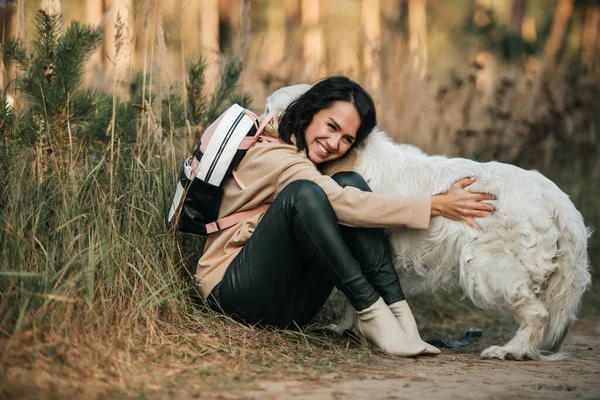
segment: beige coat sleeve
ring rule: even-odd
[[[429,225],[431,210],[431,196],[406,196],[367,192],[351,187],[342,188],[330,177],[322,174],[309,159],[299,154],[282,170],[277,183],[275,196],[286,186],[290,183],[297,180],[309,180],[318,184],[326,193],[340,223],[347,226],[358,227],[393,227],[404,225],[412,228],[427,229]]]

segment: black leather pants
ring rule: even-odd
[[[209,297],[211,307],[224,312],[241,321],[253,324],[257,323],[283,328],[306,325],[326,301],[334,286],[345,294],[355,309],[361,310],[370,306],[381,296],[387,304],[402,300],[404,296],[396,273],[394,269],[389,245],[383,229],[365,228],[352,228],[339,225],[327,196],[317,184],[309,181],[295,181],[287,186],[277,197],[240,253],[228,268],[222,281],[214,288]],[[341,172],[332,177],[342,186],[354,186],[364,190],[370,190],[362,177],[355,172]]]

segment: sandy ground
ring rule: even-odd
[[[343,379],[339,373],[326,374],[316,381],[300,381],[258,382],[249,390],[215,394],[217,398],[274,399],[498,399],[516,398],[523,399],[600,399],[600,318],[589,318],[576,325],[567,339],[565,349],[572,354],[569,359],[557,362],[485,360],[473,353],[459,354],[454,350],[447,350],[437,357],[420,357],[399,363],[390,358],[381,358],[381,363],[375,367],[369,366],[355,377]]]

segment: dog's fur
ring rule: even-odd
[[[440,217],[432,218],[428,231],[400,228],[389,229],[389,236],[402,286],[407,294],[428,291],[462,289],[475,305],[488,309],[502,309],[512,314],[520,325],[516,334],[505,346],[493,346],[483,351],[481,357],[519,360],[528,359],[557,360],[566,356],[560,350],[569,326],[575,320],[582,295],[591,283],[590,268],[587,252],[587,241],[591,232],[585,226],[582,216],[569,199],[555,184],[536,171],[527,171],[511,165],[496,162],[480,163],[465,159],[427,155],[414,146],[396,143],[376,127],[363,145],[353,150],[354,154],[331,166],[329,172],[342,169],[356,171],[364,177],[373,191],[403,195],[431,195],[446,192],[457,179],[474,176],[477,181],[466,190],[494,194],[498,200],[494,200],[495,215],[477,220],[483,230],[477,231],[464,223]],[[283,111],[291,101],[308,89],[310,85],[297,85],[277,90],[267,100],[266,111]],[[355,314],[347,302],[346,312],[336,328],[339,332],[353,327]]]

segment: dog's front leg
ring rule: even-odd
[[[356,326],[357,318],[355,309],[351,305],[347,299],[346,299],[344,303],[342,316],[338,323],[329,325],[329,329],[341,335],[343,334],[345,330],[353,330]]]

